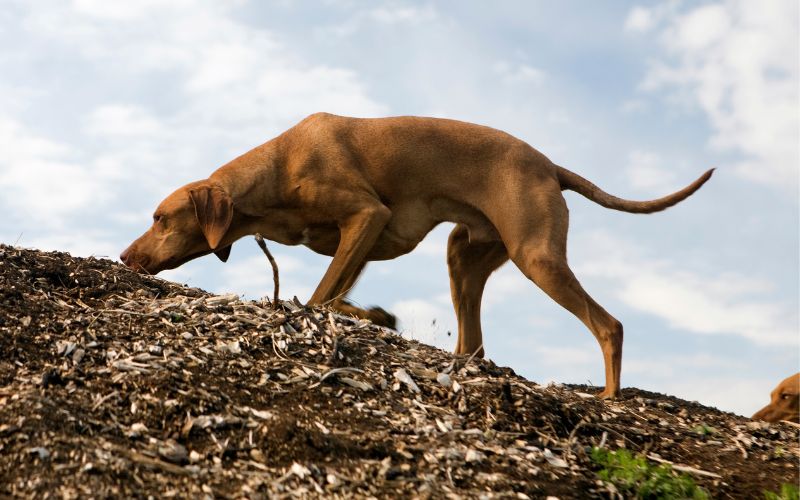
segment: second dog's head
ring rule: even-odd
[[[161,202],[153,215],[153,224],[146,232],[132,243],[120,256],[121,261],[129,267],[140,272],[155,274],[161,271],[177,267],[190,260],[213,252],[224,262],[229,257],[231,242],[224,243],[225,237],[230,228],[234,213],[232,198],[218,183],[208,179],[191,183],[178,189]]]
[[[797,373],[783,380],[771,393],[771,402],[766,406],[753,415],[753,419],[775,422],[786,420],[800,423],[800,373]]]

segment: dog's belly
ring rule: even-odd
[[[460,203],[447,200],[437,200],[430,203],[418,202],[391,206],[392,217],[379,235],[375,243],[366,256],[366,260],[390,260],[411,252],[435,226],[444,221],[465,224],[469,231],[470,241],[474,243],[499,240],[499,235],[493,225],[483,214],[473,207]],[[340,242],[340,232],[338,226],[312,226],[303,230],[301,244],[320,254],[334,256]]]
[[[490,220],[478,209],[472,205],[467,203],[451,199],[440,198],[431,203],[430,207],[432,215],[439,220],[462,224],[467,227],[470,243],[480,243],[500,240],[500,236],[497,230]]]
[[[367,255],[367,260],[389,260],[408,253],[414,249],[422,238],[415,241],[400,237],[387,228],[379,236],[375,244]],[[333,256],[338,248],[340,237],[339,228],[309,228],[304,233],[305,239],[299,243],[316,252],[323,255]]]
[[[333,256],[338,248],[340,239],[340,232],[337,226],[315,226],[304,229],[302,235],[302,240],[297,243],[305,246],[317,253],[329,256]]]
[[[408,239],[399,236],[389,229],[385,229],[380,235],[376,243],[367,255],[367,260],[390,260],[410,252],[417,246],[424,236],[417,239]]]

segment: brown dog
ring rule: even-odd
[[[753,420],[763,420],[769,422],[778,422],[784,420],[800,423],[800,372],[785,378],[771,393],[771,402],[752,416]]]
[[[382,310],[363,311],[340,300],[354,284],[367,261],[392,259],[411,251],[433,227],[444,221],[457,223],[449,238],[447,254],[452,295],[459,331],[455,353],[483,355],[479,308],[485,283],[490,274],[509,259],[548,295],[579,318],[597,338],[604,356],[606,385],[600,397],[613,397],[619,393],[623,326],[585,292],[567,265],[566,250],[568,211],[561,190],[570,189],[607,208],[637,213],[662,211],[691,195],[711,177],[712,169],[681,191],[653,201],[630,201],[611,196],[578,175],[556,165],[526,143],[496,129],[451,120],[415,117],[360,119],[321,113],[312,115],[278,137],[254,149],[218,169],[209,178],[186,185],[167,197],[155,211],[153,225],[120,256],[129,267],[154,274],[212,252],[225,262],[235,240],[257,232],[274,241],[289,245],[303,244],[316,252],[334,257],[308,304],[330,303],[342,311],[386,323],[390,320]]]

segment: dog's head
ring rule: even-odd
[[[228,193],[218,184],[210,180],[203,180],[186,185],[169,195],[158,207],[153,215],[153,224],[146,232],[132,243],[120,256],[121,261],[129,267],[140,272],[155,274],[163,270],[175,268],[190,260],[213,252],[224,262],[229,257],[231,241],[223,245],[223,241],[230,228],[234,212],[232,200]]]
[[[753,419],[775,422],[786,420],[800,423],[800,372],[783,380],[771,393],[771,402],[766,406],[753,415]]]

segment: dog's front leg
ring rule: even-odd
[[[381,308],[376,306],[365,309],[356,306],[347,301],[346,297],[354,287],[363,271],[366,266],[366,259],[358,267],[356,271],[347,278],[342,286],[342,290],[339,291],[331,303],[331,307],[341,313],[364,319],[368,319],[373,323],[380,326],[396,329],[397,321],[395,316]]]
[[[373,246],[379,235],[391,217],[391,211],[381,203],[376,203],[359,211],[340,224],[340,242],[332,261],[321,281],[311,298],[308,304],[322,304],[330,301],[342,293],[354,274],[361,268],[368,252]]]

